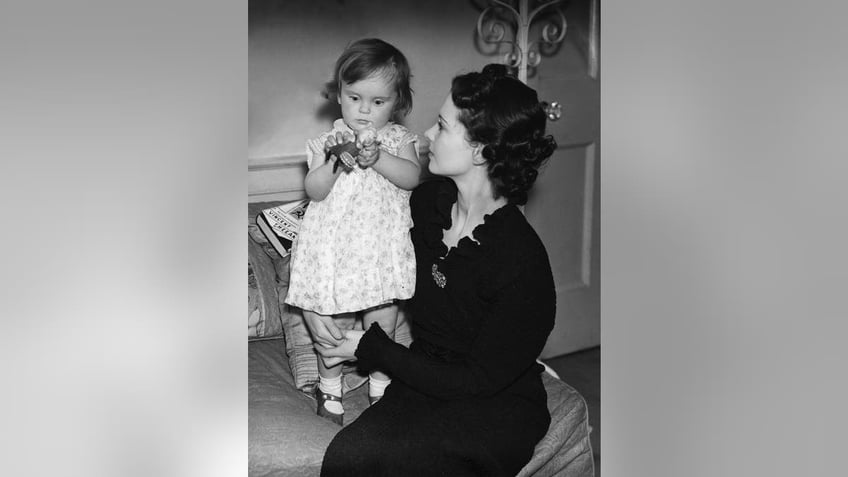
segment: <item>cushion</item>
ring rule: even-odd
[[[292,375],[282,339],[255,340],[249,343],[248,386],[249,403],[248,408],[249,455],[248,468],[249,476],[318,476],[326,447],[340,428],[315,413],[315,402],[294,387]],[[346,399],[346,408],[351,407]]]
[[[274,248],[256,224],[255,217],[262,209],[271,206],[275,203],[251,203],[248,207],[248,338],[264,338],[282,336],[283,332],[283,325],[280,305],[288,287],[288,263],[289,257],[282,257]]]
[[[593,453],[591,445],[588,418],[588,408],[584,398],[573,387],[545,372],[542,376],[547,395],[547,403],[551,418],[548,431],[541,441],[537,444],[531,461],[520,471],[517,477],[590,477],[595,475]]]
[[[280,288],[287,288],[287,283],[281,284],[277,278],[277,272],[274,262],[262,248],[262,247],[249,237],[248,242],[248,338],[261,338],[281,335],[283,331],[279,302]]]

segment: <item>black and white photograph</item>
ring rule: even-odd
[[[365,475],[600,476],[600,67],[599,2],[595,0],[519,1],[249,1],[248,288],[250,475]]]

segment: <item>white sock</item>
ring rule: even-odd
[[[379,397],[383,395],[387,386],[391,383],[391,379],[385,379],[376,378],[374,374],[370,374],[369,377],[369,395],[373,397]]]
[[[322,376],[319,376],[319,388],[323,393],[330,394],[338,397],[342,397],[342,388],[341,375],[334,378],[326,378]],[[329,411],[336,414],[342,414],[344,411],[342,403],[328,400],[324,402],[324,407]]]

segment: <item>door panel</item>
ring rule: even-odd
[[[547,248],[556,287],[557,301],[557,310],[555,327],[542,354],[545,358],[600,345],[598,228],[597,179],[599,173],[597,165],[598,149],[595,143],[589,144],[560,147],[549,160],[540,176],[529,198],[525,211],[528,220],[534,227]]]
[[[546,246],[551,263],[557,265],[553,267],[554,278],[558,289],[570,289],[586,286],[592,272],[586,265],[585,240],[586,220],[591,218],[585,212],[587,192],[590,199],[587,204],[591,205],[591,180],[586,182],[586,174],[594,165],[594,144],[559,148],[544,167],[536,184],[531,192],[525,211],[528,220],[533,224]]]

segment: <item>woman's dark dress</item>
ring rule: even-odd
[[[548,256],[539,238],[517,207],[509,204],[493,212],[472,232],[477,243],[466,236],[449,252],[442,241],[443,230],[450,227],[452,206],[457,197],[457,189],[451,180],[439,179],[423,183],[412,193],[413,239],[417,262],[416,293],[409,303],[415,341],[409,349],[392,341],[377,325],[365,332],[356,352],[360,368],[385,370],[393,379],[383,398],[335,436],[324,457],[321,476],[409,476],[414,475],[477,476],[513,476],[530,460],[536,443],[546,434],[550,420],[538,357],[554,324],[555,292]],[[438,286],[433,264],[444,278],[444,288]]]

